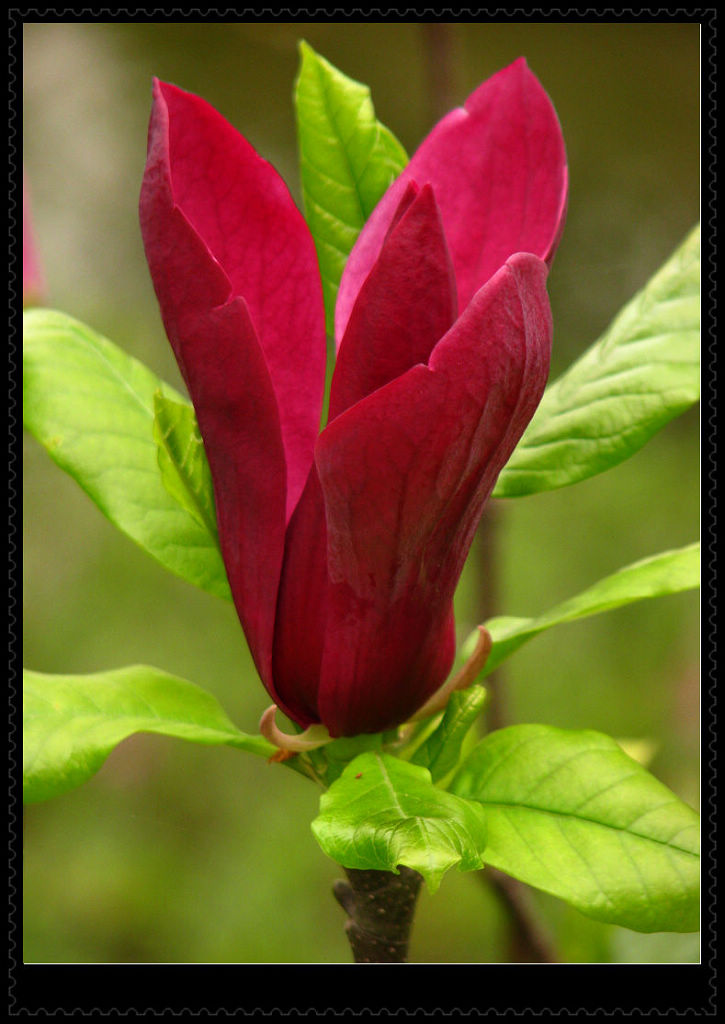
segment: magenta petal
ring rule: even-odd
[[[394,218],[394,227],[389,232],[376,262],[358,294],[338,355],[332,380],[329,418],[333,419],[351,405],[405,372],[417,363],[427,361],[434,346],[450,327],[456,316],[455,280],[433,191],[427,184],[415,197],[409,186]]]
[[[380,251],[387,229],[409,180],[433,185],[457,279],[459,309],[463,311],[477,290],[516,252],[531,252],[550,263],[562,231],[567,199],[567,174],[565,150],[559,123],[551,101],[522,58],[485,81],[468,99],[464,107],[453,110],[437,124],[412,157],[410,163],[380,201],[357,240],[343,273],[336,309],[336,338],[342,338],[357,295]]]
[[[228,277],[175,203],[169,181],[168,152],[164,144],[165,106],[157,103],[152,120],[149,155],[140,201],[141,227],[150,270],[166,329],[195,408],[212,473],[221,548],[235,603],[260,675],[272,693],[271,664],[275,603],[284,547],[286,468],[277,401],[265,358],[243,298],[234,298]]]
[[[314,245],[305,223],[280,176],[222,116],[203,100],[174,86],[156,81],[149,143],[150,160],[164,164],[174,204],[179,207],[230,281],[233,296],[243,296],[265,357],[277,401],[287,465],[287,518],[291,513],[307,480],[319,426],[326,358],[322,292]]]
[[[325,644],[318,704],[321,719],[335,736],[386,729],[410,716],[442,682],[450,664],[450,608],[454,590],[486,500],[538,404],[546,382],[551,339],[551,319],[545,285],[547,266],[533,255],[517,254],[478,292],[462,316],[434,349],[428,366],[417,366],[337,417],[322,433],[315,452],[327,513],[329,582]]]
[[[304,727],[320,721],[317,709],[317,698],[325,633],[327,588],[327,545],[324,504],[318,475],[314,463],[307,484],[287,529],[284,561],[278,596],[275,632],[273,669],[276,692],[285,713]]]
[[[284,456],[275,399],[264,358],[243,300],[237,298],[185,325],[182,347],[189,385],[212,474],[221,551],[240,620],[261,677],[272,696],[276,697],[271,668],[274,615],[284,542]]]

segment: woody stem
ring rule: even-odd
[[[413,870],[400,865],[398,876],[388,871],[345,869],[348,881],[337,880],[333,887],[334,896],[348,914],[345,929],[356,963],[407,963],[409,939],[416,903],[423,876]]]

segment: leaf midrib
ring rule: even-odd
[[[466,797],[480,803],[487,809],[491,808],[527,810],[557,818],[571,819],[600,827],[618,833],[622,833],[675,850],[699,860],[699,854],[686,849],[669,840],[662,840],[642,833],[632,829],[628,826],[621,826],[605,822],[572,812],[556,810],[518,802],[492,801],[475,797]],[[648,809],[647,814],[652,813],[654,809]]]
[[[359,183],[359,179],[354,170],[336,118],[331,107],[331,103],[327,88],[319,67],[316,62],[315,69],[316,75],[321,92],[324,108],[330,124],[335,134],[337,147],[342,154],[344,163],[347,167],[350,178],[353,184],[355,197],[358,205],[360,218],[360,228],[365,223],[365,211]],[[369,162],[369,158],[365,165]]]
[[[207,510],[202,501],[201,494],[198,494],[190,473],[186,471],[186,463],[177,459],[175,451],[169,440],[169,433],[174,430],[172,425],[168,430],[160,429],[161,443],[185,490],[211,540],[215,548],[221,552],[217,523],[207,514]]]

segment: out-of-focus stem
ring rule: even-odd
[[[423,876],[414,870],[401,866],[398,875],[386,871],[345,869],[348,882],[340,880],[334,884],[333,891],[336,898],[348,915],[345,929],[356,963],[407,963],[409,941],[415,907]]]
[[[501,504],[494,500],[489,500],[478,528],[474,550],[475,563],[477,568],[478,592],[476,596],[476,620],[483,623],[501,612],[498,603],[500,570],[498,554],[499,550],[498,542],[502,513]],[[485,684],[488,693],[485,718],[487,731],[503,728],[507,722],[506,704],[502,686],[503,676],[502,668],[498,669],[486,677]]]
[[[421,25],[424,36],[424,44],[427,57],[425,64],[428,81],[428,93],[431,119],[432,124],[442,118],[455,104],[453,93],[452,71],[453,63],[452,54],[454,42],[451,25],[439,22],[426,22]]]
[[[554,945],[540,924],[536,911],[527,888],[515,879],[491,868],[478,873],[482,882],[491,886],[505,909],[509,920],[509,957],[512,962],[551,963],[558,962]],[[500,526],[501,506],[499,502],[489,501],[477,533],[475,554],[480,584],[478,599],[479,617],[483,622],[497,614],[499,569],[497,540]],[[500,668],[486,678],[485,683],[488,695],[486,721],[487,732],[505,727],[508,718],[502,680],[502,670]]]
[[[508,913],[511,929],[511,938],[510,942],[512,958],[518,963],[554,963],[559,962],[551,939],[541,926],[531,901],[530,894],[518,881],[492,868],[488,868],[483,872],[479,873],[481,878],[488,881]]]

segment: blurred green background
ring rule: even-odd
[[[276,166],[299,198],[292,92],[301,37],[347,74],[370,84],[378,115],[412,153],[444,104],[459,104],[486,77],[523,54],[558,108],[568,149],[571,183],[568,222],[550,280],[555,327],[553,377],[596,338],[622,304],[652,275],[699,217],[699,26],[695,24],[456,24],[432,29],[420,23],[274,23],[266,24],[24,24],[24,155],[47,282],[47,303],[85,321],[180,387],[147,272],[136,218],[153,74],[205,96]],[[90,784],[53,802],[29,807],[25,820],[25,960],[38,962],[350,962],[341,911],[329,891],[340,870],[318,850],[309,828],[319,795],[312,784],[284,768],[232,751],[139,735],[121,745]],[[256,678],[233,608],[168,575],[110,525],[77,487],[30,438],[25,445],[24,662],[35,671],[84,673],[144,661],[192,680],[215,693],[240,728],[252,732],[269,699]],[[497,553],[491,579],[481,579],[481,545],[474,547],[456,600],[461,637],[487,613],[535,615],[631,561],[697,539],[699,515],[698,415],[695,409],[667,427],[629,462],[580,486],[495,505]],[[550,631],[506,663],[500,685],[507,720],[594,729],[650,744],[653,771],[694,807],[699,799],[698,597],[684,593]],[[411,960],[428,962],[484,962],[508,959],[507,918],[482,879],[452,871],[435,897],[423,892],[412,938]],[[553,899],[535,893],[535,905],[563,961],[693,961],[700,956],[697,935],[642,935],[595,923]]]

